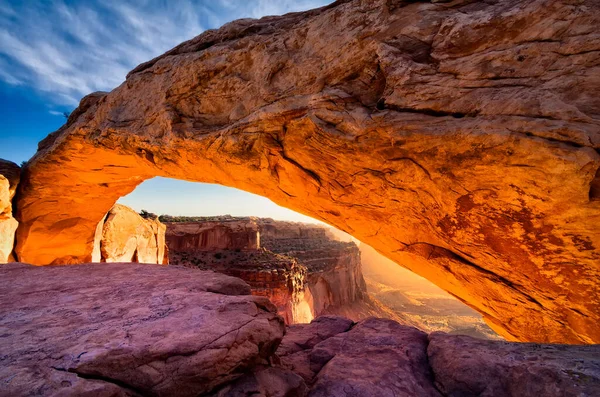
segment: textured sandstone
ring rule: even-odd
[[[287,356],[302,350],[311,349],[317,344],[333,336],[351,329],[354,324],[353,320],[339,316],[324,315],[315,319],[308,324],[296,325],[291,325],[287,327],[286,337],[282,341],[277,350],[278,356]]]
[[[311,385],[309,396],[337,397],[352,396],[401,396],[405,397],[422,396],[441,396],[433,385],[432,374],[427,361],[427,335],[413,328],[402,326],[391,320],[371,318],[361,321],[348,331],[326,336],[325,340],[313,346],[306,346],[305,350],[282,359],[283,365],[297,369],[306,379],[307,383]],[[296,339],[295,330],[290,330],[291,337]],[[289,345],[284,338],[283,346]]]
[[[278,366],[292,371],[302,377],[309,389],[308,396],[460,396],[505,397],[546,396],[550,397],[569,396],[591,397],[600,394],[600,345],[581,346],[530,344],[487,341],[465,336],[448,335],[440,332],[427,335],[413,328],[400,325],[393,321],[381,319],[367,319],[356,324],[341,317],[328,316],[315,319],[311,324],[294,325],[289,327],[276,353]]]
[[[101,238],[96,237],[99,241],[100,261],[112,263],[117,262],[128,262],[158,264],[163,264],[165,256],[165,238],[166,226],[157,219],[144,219],[132,209],[123,205],[116,204],[108,213],[102,226],[98,225],[98,231],[101,231]]]
[[[493,328],[511,340],[581,343],[600,342],[600,175],[600,97],[600,4],[594,0],[550,0],[482,2],[405,2],[397,0],[341,1],[320,9],[258,20],[244,19],[205,33],[134,69],[123,84],[109,93],[96,93],[84,98],[65,126],[40,143],[40,149],[26,168],[18,206],[17,254],[21,260],[38,264],[86,262],[91,258],[96,225],[119,197],[132,191],[139,183],[156,175],[232,186],[267,197],[277,203],[322,220],[349,233],[476,308]]]
[[[265,367],[244,376],[231,384],[227,385],[215,393],[210,395],[212,397],[303,397],[307,395],[307,387],[302,377],[289,370],[275,367]]]
[[[437,332],[429,335],[428,355],[438,389],[446,396],[500,396],[523,397],[538,396],[551,397],[574,396],[600,396],[600,346],[579,346],[523,344],[480,340],[466,336],[452,336]]]
[[[12,205],[12,201],[19,183],[20,177],[20,167],[9,161],[0,159],[0,264],[10,262],[14,259],[12,255],[14,244],[15,233],[19,224],[13,216]]]
[[[284,333],[283,322],[268,299],[249,295],[251,289],[241,280],[216,273],[181,268],[146,265],[104,264],[39,267],[21,264],[11,264],[0,267],[0,352],[0,395],[21,396],[29,395],[94,396],[136,395],[197,396],[238,378],[273,354]]]

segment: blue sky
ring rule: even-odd
[[[0,0],[0,157],[19,163],[28,159],[35,153],[39,141],[64,123],[63,111],[69,112],[75,108],[82,97],[93,91],[109,91],[123,82],[128,71],[137,65],[152,58],[208,29],[217,28],[227,22],[240,18],[254,18],[310,9],[330,3],[331,0],[183,0],[94,1],[90,0],[70,1]],[[214,215],[221,214],[270,216],[277,219],[306,220],[310,219],[278,206],[264,198],[226,187],[155,178],[146,182],[120,202],[139,210],[143,208],[153,212],[177,215]]]

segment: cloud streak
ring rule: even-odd
[[[109,91],[123,82],[127,72],[137,65],[154,57],[210,28],[216,28],[229,21],[244,17],[258,18],[267,15],[275,15],[317,7],[327,4],[332,0],[259,0],[242,2],[238,0],[184,0],[173,2],[157,0],[84,2],[73,4],[61,0],[41,1],[32,0],[18,4],[0,5],[0,79],[6,83],[27,88],[43,96],[50,104],[76,107],[81,97],[91,92],[100,90]]]

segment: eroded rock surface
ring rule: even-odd
[[[103,263],[74,266],[37,267],[21,264],[10,264],[0,267],[0,352],[0,394],[14,396],[44,395],[78,396],[83,395],[106,396],[129,395],[196,396],[235,380],[272,355],[284,334],[284,325],[275,308],[266,298],[249,295],[250,287],[241,280],[220,274],[169,266]]]
[[[20,167],[12,162],[0,159],[0,264],[11,262],[14,258],[12,254],[14,246],[15,233],[19,224],[13,216],[12,203],[13,198],[20,180]]]
[[[118,262],[126,262],[159,264],[168,263],[165,252],[166,244],[165,240],[166,226],[157,219],[145,219],[132,209],[117,203],[108,213],[105,220],[98,225],[97,239],[99,244],[98,250],[100,258],[92,258],[96,261],[113,263]]]
[[[496,397],[543,396],[555,397],[566,396],[597,396],[600,388],[600,345],[582,346],[527,344],[490,341],[438,332],[427,335],[414,328],[400,325],[394,321],[374,318],[354,323],[341,317],[328,316],[315,319],[311,324],[290,326],[276,353],[281,367],[293,371],[304,379],[309,389],[308,396],[492,396]]]
[[[132,191],[138,184],[154,175],[228,185],[255,193],[344,230],[471,305],[504,337],[525,341],[583,343],[600,342],[600,270],[600,102],[597,94],[600,87],[600,4],[594,0],[551,0],[482,2],[340,1],[321,9],[258,20],[243,19],[205,33],[134,69],[123,84],[109,93],[96,93],[84,98],[65,126],[41,142],[39,151],[28,164],[19,199],[17,252],[21,260],[38,264],[89,262],[96,225],[118,198]]]
[[[430,364],[435,374],[436,385],[445,396],[508,396],[521,397],[538,396],[551,397],[574,396],[600,396],[600,345],[588,346],[576,346],[529,344],[522,344],[481,340],[466,336],[452,336],[437,332],[429,335],[428,355]]]
[[[282,361],[283,365],[297,368],[311,386],[309,396],[407,396],[441,396],[433,385],[433,377],[427,359],[427,335],[417,329],[400,325],[396,322],[391,320],[370,318],[362,321],[346,332],[336,334],[313,346],[309,353],[305,350],[285,357]],[[297,338],[291,329],[292,338]]]

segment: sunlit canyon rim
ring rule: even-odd
[[[39,267],[17,264],[3,266],[2,283],[15,283],[25,292],[45,273],[56,294],[40,292],[39,299],[68,300],[60,285],[61,278],[89,279],[90,297],[119,292],[101,282],[112,269],[124,279],[134,276],[139,300],[107,302],[110,309],[131,311],[131,322],[122,322],[111,310],[92,318],[132,326],[131,332],[158,339],[144,320],[174,317],[174,326],[199,319],[186,307],[208,299],[201,315],[219,320],[213,340],[195,341],[190,323],[180,339],[158,343],[155,351],[130,341],[134,358],[116,353],[105,346],[70,366],[55,366],[88,388],[105,379],[112,379],[138,393],[173,394],[197,362],[219,362],[222,351],[235,347],[236,358],[197,377],[211,380],[188,386],[190,395],[213,392],[240,379],[264,388],[258,368],[275,355],[286,328],[274,305],[226,276],[175,267],[132,265],[131,270],[110,264],[83,265],[102,258],[102,243],[95,238],[116,201],[147,179],[158,176],[226,185],[267,197],[278,204],[327,223],[363,241],[398,264],[426,278],[482,314],[489,327],[510,341],[575,344],[600,344],[600,31],[600,5],[597,0],[453,1],[342,0],[318,9],[281,16],[238,20],[206,32],[131,70],[124,83],[110,92],[97,92],[84,97],[64,126],[40,142],[38,151],[20,171],[7,162],[0,180],[0,259],[39,265],[72,265]],[[527,360],[521,349],[542,349],[558,362],[546,382],[528,381],[523,395],[548,395],[572,387],[571,394],[595,395],[598,389],[597,346],[526,345],[464,339],[424,334],[393,322],[372,319],[353,324],[314,345],[307,342],[301,350],[301,363],[280,367],[280,376],[316,395],[336,395],[332,381],[344,379],[344,362],[366,362],[380,340],[415,347],[406,365],[419,369],[412,385],[415,395],[450,395],[495,393],[460,374],[482,368],[490,380],[506,360]],[[157,242],[162,230],[146,224],[148,243],[137,241],[127,249],[161,260]],[[3,297],[14,311],[35,318],[43,308]],[[498,390],[510,396],[510,382],[527,372],[525,363],[516,373],[498,375]],[[165,309],[166,300],[176,300],[187,290],[193,292],[178,314]],[[177,284],[160,298],[160,286],[142,283],[163,277]],[[145,316],[141,297],[152,294],[157,311]],[[465,353],[464,369],[449,359],[463,346]],[[380,362],[395,362],[401,350],[388,349]],[[72,313],[85,312],[85,302],[70,302]],[[177,279],[175,272],[198,281],[198,288]],[[43,352],[40,363],[59,354],[51,349]],[[119,373],[121,357],[132,371]],[[8,315],[5,327],[21,323]],[[357,348],[352,352],[339,350],[344,343]],[[114,357],[108,366],[96,357]],[[223,294],[223,308],[212,294]],[[381,335],[366,343],[375,328]],[[40,340],[53,337],[42,330]]]

